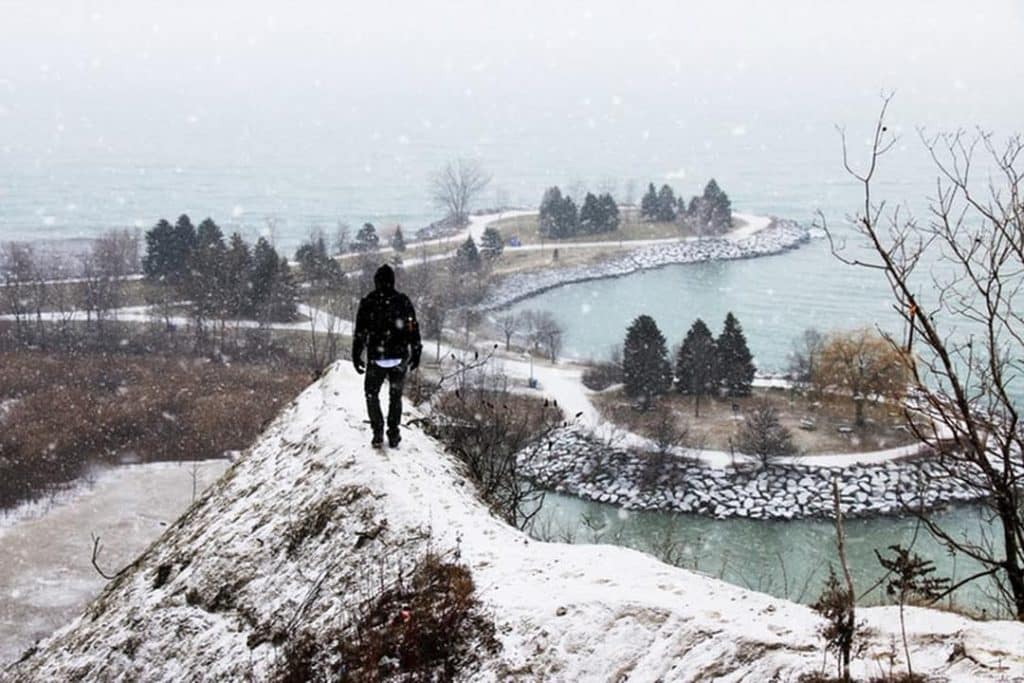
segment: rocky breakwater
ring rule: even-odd
[[[495,310],[558,286],[591,280],[625,276],[639,271],[672,265],[717,260],[732,260],[777,254],[797,247],[810,239],[810,231],[793,221],[774,218],[769,226],[741,239],[719,237],[650,244],[619,256],[597,263],[513,274],[503,279],[488,295],[478,307],[483,310]]]
[[[831,516],[833,512],[832,479],[837,476],[844,514],[859,517],[901,513],[907,506],[932,508],[951,503],[972,501],[980,498],[980,491],[948,476],[945,467],[935,460],[891,462],[883,465],[834,468],[774,464],[750,469],[713,468],[680,456],[627,450],[612,446],[570,427],[519,453],[520,466],[527,477],[546,489],[635,510],[654,510],[701,514],[718,518],[787,519]]]

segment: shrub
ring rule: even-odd
[[[409,681],[451,680],[473,670],[482,654],[500,650],[493,623],[482,614],[472,575],[466,566],[445,560],[432,552],[420,559],[406,581],[401,575],[395,584],[382,588],[378,594],[359,604],[352,622],[335,629],[300,632],[286,643],[272,679],[280,683],[330,681],[377,681],[393,678]]]
[[[585,370],[582,376],[582,383],[589,389],[595,391],[602,391],[615,384],[623,382],[622,369],[620,365],[609,362],[603,362],[592,365]]]
[[[0,506],[7,506],[43,493],[52,485],[65,483],[78,476],[87,464],[132,451],[145,460],[188,460],[220,457],[225,451],[245,449],[270,418],[306,384],[306,374],[288,366],[272,368],[239,363],[230,366],[183,356],[132,356],[97,353],[66,355],[24,351],[0,354],[0,400],[11,400],[0,435]]]

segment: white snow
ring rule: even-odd
[[[278,419],[256,446],[235,464],[216,486],[85,613],[11,673],[15,681],[67,679],[152,681],[201,677],[211,680],[265,680],[278,655],[274,645],[249,638],[261,628],[280,628],[296,615],[303,600],[310,600],[298,623],[318,633],[342,621],[364,578],[430,547],[441,550],[458,547],[505,647],[465,680],[580,681],[748,681],[791,680],[822,665],[821,642],[816,633],[818,619],[811,609],[665,565],[645,554],[613,546],[578,546],[535,542],[491,516],[451,457],[417,428],[407,428],[401,451],[369,449],[360,379],[344,361],[306,391]],[[1024,623],[980,623],[946,613],[910,608],[907,619],[916,670],[957,680],[1004,680],[1024,675]],[[872,629],[855,664],[855,675],[876,675],[879,658],[884,662],[900,627],[893,608],[858,610]],[[333,513],[320,535],[307,538],[289,553],[286,539],[310,511],[326,501]],[[155,585],[158,565],[170,568],[164,584]],[[959,643],[972,658],[948,659]],[[379,530],[373,540],[357,541],[371,527]],[[212,599],[229,587],[227,603]]]

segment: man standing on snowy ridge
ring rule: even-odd
[[[387,418],[387,435],[390,448],[398,447],[401,439],[399,428],[401,419],[403,386],[406,373],[418,369],[422,350],[420,334],[414,308],[408,297],[395,289],[395,272],[385,263],[374,274],[375,289],[361,300],[357,311],[351,359],[357,373],[366,373],[364,387],[369,417],[373,434],[371,445],[376,448],[383,446],[384,422],[379,400],[379,393],[385,379],[389,382],[389,404]],[[362,358],[365,348],[367,357],[365,364]]]

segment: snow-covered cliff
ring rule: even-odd
[[[297,629],[324,630],[347,619],[367,584],[383,580],[428,550],[457,549],[471,571],[485,612],[494,621],[501,650],[482,653],[481,664],[461,677],[473,680],[576,681],[788,681],[822,666],[818,619],[810,609],[662,564],[647,555],[617,547],[537,543],[492,517],[442,447],[415,428],[408,429],[401,450],[374,451],[369,447],[360,380],[344,362],[303,393],[216,485],[74,621],[0,676],[10,681],[135,681],[268,680],[281,655],[281,636]],[[908,618],[916,669],[958,680],[1005,680],[1024,675],[1024,624],[980,623],[942,612],[910,609]],[[860,610],[871,630],[869,649],[857,662],[860,674],[878,675],[890,653],[899,628],[894,608]]]

